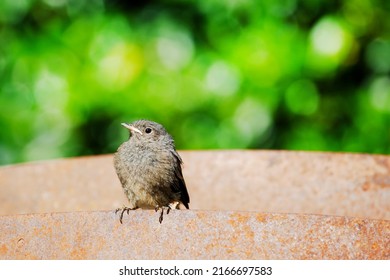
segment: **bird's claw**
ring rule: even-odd
[[[121,207],[123,208],[118,208],[115,210],[115,214],[116,214],[121,211],[119,220],[122,225],[123,223],[122,221],[123,219],[124,212],[127,212],[128,216],[130,211],[130,210],[134,210],[138,208],[136,207],[132,208],[126,207]]]
[[[166,214],[170,214],[169,213],[171,209],[172,208],[168,205],[169,206],[156,206],[155,208],[155,212],[157,212],[160,208],[161,210],[161,214],[160,212],[159,220],[160,224],[162,223],[163,219],[164,212],[164,208],[166,208],[167,209]]]

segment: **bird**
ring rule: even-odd
[[[180,209],[181,203],[185,208],[189,209],[190,200],[185,181],[182,172],[182,167],[183,162],[175,147],[174,141],[172,137],[161,124],[148,120],[138,120],[131,123],[121,123],[122,126],[129,130],[129,139],[120,145],[114,156],[114,165],[116,172],[125,194],[131,206],[116,209],[116,213],[121,212],[119,220],[122,225],[123,212],[138,209],[153,209],[157,212],[161,208],[161,213],[159,217],[160,225],[163,221],[164,207],[168,215],[171,208]]]

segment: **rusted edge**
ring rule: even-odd
[[[158,221],[158,214],[153,211],[137,210],[125,215],[122,225],[113,211],[55,213],[0,216],[0,259],[7,259],[390,259],[390,221],[331,216],[292,214],[282,214],[251,212],[174,210],[165,216],[162,225]]]

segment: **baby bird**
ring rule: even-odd
[[[175,148],[174,141],[171,136],[162,125],[152,121],[144,120],[139,120],[130,124],[122,123],[122,125],[130,131],[130,138],[120,146],[114,156],[114,165],[123,189],[130,203],[131,207],[125,207],[117,209],[116,212],[121,211],[120,218],[121,223],[125,211],[135,210],[136,208],[162,210],[159,219],[160,224],[163,220],[164,208],[166,208],[168,214],[172,206],[178,209],[181,202],[188,210],[190,200],[181,169],[182,160]]]

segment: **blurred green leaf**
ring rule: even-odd
[[[145,118],[163,123],[174,136],[178,149],[245,148],[263,148],[360,152],[389,154],[390,150],[390,45],[388,35],[390,5],[374,0],[329,1],[321,0],[236,1],[231,0],[195,1],[171,0],[148,1],[90,0],[8,0],[0,2],[0,126],[0,164],[5,164],[42,159],[114,152],[120,143],[127,139],[129,133],[120,126],[121,122]]]

